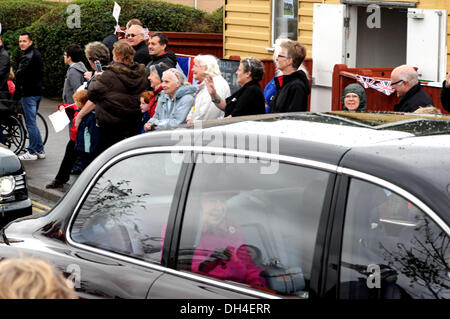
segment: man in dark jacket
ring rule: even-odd
[[[391,74],[391,87],[395,90],[397,95],[400,99],[400,102],[394,106],[394,112],[415,112],[420,106],[424,107],[434,105],[430,97],[426,92],[422,90],[418,79],[418,75],[416,71],[413,67],[406,65],[401,65],[393,70]]]
[[[15,98],[20,96],[25,118],[26,125],[29,136],[29,143],[28,150],[25,154],[18,156],[22,160],[34,160],[46,158],[43,145],[39,130],[36,124],[36,116],[42,96],[42,72],[43,64],[40,52],[34,48],[32,37],[28,32],[22,32],[19,37],[19,46],[23,53],[19,61],[19,65],[15,75],[16,79],[16,89]]]
[[[310,88],[308,79],[304,71],[298,69],[306,56],[306,49],[300,42],[289,40],[285,40],[280,45],[280,51],[275,60],[277,68],[283,74],[280,76],[275,78],[276,92],[269,104],[269,112],[273,113],[296,112],[307,111],[308,97],[310,93]]]
[[[145,40],[145,32],[142,26],[138,25],[131,25],[126,31],[125,35],[126,41],[132,46],[136,52],[134,58],[134,62],[139,63],[146,65],[150,61],[150,57],[148,49]]]
[[[10,58],[2,43],[2,39],[0,37],[0,99],[5,99],[7,95],[8,89],[7,81],[9,77],[10,71]]]
[[[450,112],[450,72],[449,72],[446,79],[443,83],[441,93],[441,100],[443,108],[447,111]]]
[[[166,64],[170,68],[175,68],[177,63],[176,55],[171,51],[166,51],[168,43],[168,39],[166,35],[160,32],[154,32],[150,37],[148,48],[150,55],[150,62],[146,65],[147,77],[150,73],[149,69],[151,65],[154,65],[162,62]]]

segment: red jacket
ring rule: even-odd
[[[77,116],[79,112],[79,110],[76,104],[62,104],[58,105],[58,110],[60,110],[60,106],[63,106],[66,112],[69,117],[70,118],[73,112],[73,116],[72,125],[70,128],[70,138],[72,141],[76,141],[76,140],[78,129],[75,125],[75,121]]]
[[[158,100],[161,90],[162,92],[162,87],[160,84],[153,92],[153,94],[149,102],[149,108],[148,110],[150,118],[151,118],[154,116]]]

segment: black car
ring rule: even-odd
[[[80,298],[248,298],[428,299],[450,297],[450,119],[445,116],[431,116],[337,112],[325,113],[274,114],[230,119],[166,131],[148,133],[128,139],[113,146],[91,163],[56,206],[44,216],[35,216],[14,221],[1,231],[0,258],[8,258],[23,254],[47,259],[62,270],[73,283]]]
[[[26,174],[22,164],[16,155],[11,151],[0,146],[0,227],[4,226],[14,219],[32,214],[32,205],[28,195],[26,180]]]

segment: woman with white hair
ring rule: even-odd
[[[164,93],[159,97],[158,102],[154,116],[145,124],[144,128],[146,131],[163,129],[177,126],[185,122],[186,118],[194,103],[194,95],[197,89],[185,82],[185,77],[182,71],[174,68],[170,68],[162,74],[162,86]]]
[[[217,108],[213,102],[206,86],[206,76],[209,75],[212,77],[218,95],[225,98],[230,97],[230,89],[226,80],[222,77],[216,57],[209,55],[197,55],[194,59],[194,63],[193,72],[195,79],[199,82],[195,99],[195,103],[187,117],[187,123],[192,123],[193,121],[206,120],[213,120],[224,117],[224,113],[221,109]]]

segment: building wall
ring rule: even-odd
[[[229,57],[233,55],[243,56],[241,57],[252,56],[259,58],[270,58],[272,54],[265,49],[270,47],[271,21],[271,0],[225,0],[225,6],[224,29],[224,57]]]
[[[265,49],[271,47],[271,26],[272,2],[277,0],[225,0],[225,7],[224,30],[224,57],[228,57],[232,55],[247,56],[251,55],[260,58],[271,58],[271,53]],[[298,41],[304,44],[307,48],[307,57],[312,57],[313,9],[314,3],[336,4],[340,4],[341,0],[299,0],[298,21]],[[450,15],[450,1],[446,0],[394,0],[397,2],[417,2],[417,8],[426,9],[436,9],[447,10]],[[450,71],[450,19],[448,19],[447,34],[447,70]],[[387,0],[378,0],[386,2]]]

